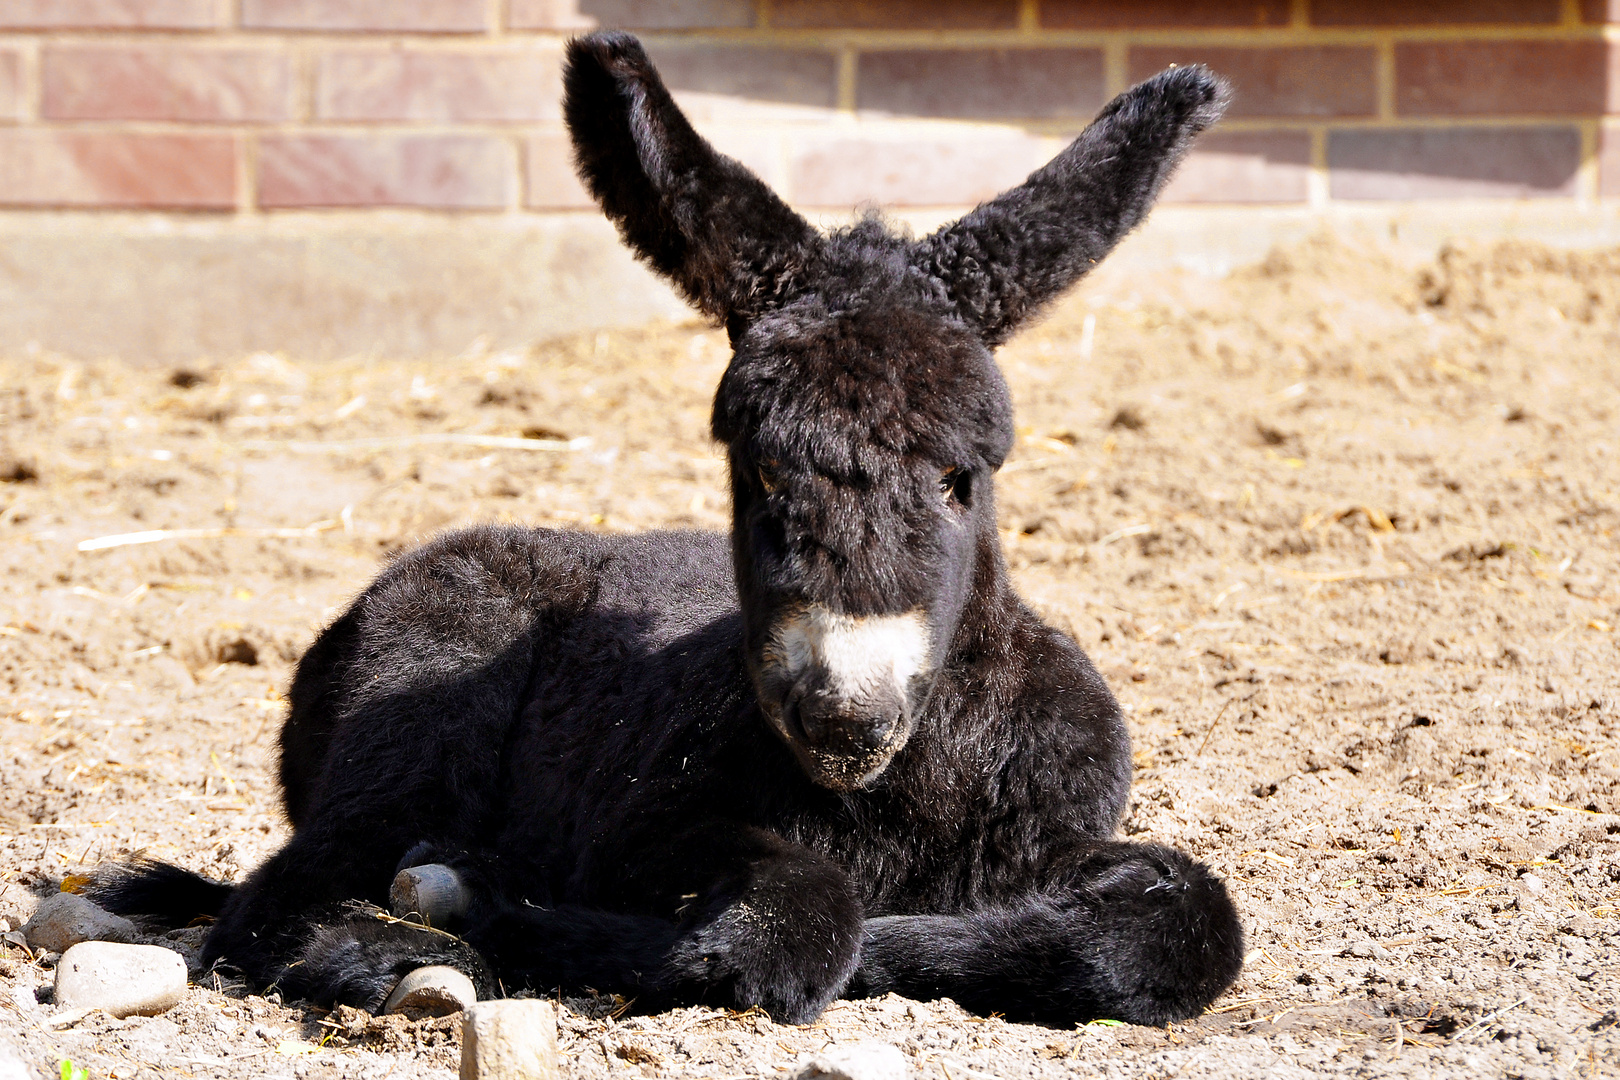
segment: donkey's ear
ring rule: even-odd
[[[814,229],[741,164],[716,152],[693,128],[676,105],[636,37],[623,33],[600,33],[572,40],[566,54],[564,110],[580,175],[627,243],[655,269],[672,280],[701,311],[735,328],[793,290],[793,281],[818,241]]]
[[[1193,138],[1220,118],[1230,95],[1226,84],[1201,65],[1169,69],[1123,93],[1106,107],[1076,141],[1019,187],[1001,195],[917,244],[912,258],[919,267],[942,282],[962,317],[992,346],[1000,344],[1043,305],[1075,283],[1143,219]]]

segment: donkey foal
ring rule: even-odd
[[[824,236],[691,129],[634,37],[599,33],[569,45],[565,108],[581,174],[628,244],[727,330],[735,353],[715,395],[712,430],[729,451],[733,531],[615,536],[488,526],[447,534],[391,565],[315,643],[296,671],[279,774],[294,837],[238,887],[154,863],[104,873],[94,895],[113,910],[176,920],[218,913],[204,953],[292,996],[378,1008],[401,975],[424,963],[456,964],[482,991],[589,987],[634,996],[642,1009],[702,1001],[809,1022],[839,995],[951,996],[967,1008],[1065,1024],[1100,1016],[1156,1024],[1196,1014],[1237,976],[1242,930],[1224,886],[1203,866],[1169,848],[1116,841],[1130,774],[1129,742],[1116,702],[1076,643],[1045,625],[1012,593],[999,545],[991,480],[1014,440],[1010,398],[990,351],[1100,260],[1143,217],[1191,139],[1220,116],[1226,91],[1203,67],[1173,68],[1119,96],[1063,154],[1015,188],[921,241],[892,235],[873,219]],[[398,871],[426,864],[453,889],[456,939],[374,917]]]

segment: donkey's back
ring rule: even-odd
[[[439,686],[448,706],[424,737],[469,758],[501,756],[521,732],[569,730],[604,752],[616,742],[644,743],[656,734],[647,720],[676,667],[700,671],[711,685],[736,680],[737,599],[726,536],[697,531],[602,534],[512,526],[481,526],[448,533],[399,557],[320,635],[298,664],[289,696],[290,712],[282,731],[280,773],[286,812],[297,829],[331,788],[350,782],[355,767],[419,773],[406,762],[376,761],[375,744],[391,727],[406,756],[420,756],[421,745],[400,735],[390,698],[417,699],[425,686]],[[475,690],[511,722],[493,722],[460,704],[463,690]],[[482,696],[474,688],[485,679],[490,683]]]

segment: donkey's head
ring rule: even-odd
[[[569,45],[565,109],[582,177],[631,247],[727,329],[735,352],[714,400],[713,432],[729,449],[733,503],[733,553],[746,630],[745,652],[762,711],[816,782],[841,791],[871,784],[908,740],[976,591],[995,586],[999,560],[990,478],[1010,449],[1013,433],[1009,394],[990,353],[1042,305],[1074,283],[1142,219],[1190,140],[1220,116],[1225,88],[1201,67],[1170,70],[1116,98],[1070,148],[1019,186],[920,242],[893,236],[872,220],[830,235],[821,235],[740,164],[713,151],[677,108],[636,39],[624,34],[597,34]]]

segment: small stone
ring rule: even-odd
[[[468,976],[455,968],[439,965],[416,968],[401,980],[384,1005],[384,1013],[412,1011],[435,1016],[445,1016],[465,1009],[477,1001],[475,986]]]
[[[0,1043],[0,1080],[33,1080],[34,1074],[22,1058],[21,1054],[5,1043]]]
[[[79,943],[90,941],[131,942],[139,935],[136,927],[129,920],[105,911],[81,895],[69,893],[58,893],[45,898],[22,930],[30,946],[35,949],[62,952]]]
[[[444,928],[465,913],[471,898],[470,892],[453,869],[443,864],[432,863],[408,868],[396,875],[390,891],[390,911],[399,918],[417,917],[428,926]]]
[[[32,1080],[33,1074],[24,1061],[19,1053],[6,1043],[0,1042],[0,1080]]]
[[[903,1052],[895,1046],[877,1043],[854,1043],[830,1048],[800,1060],[790,1080],[907,1080],[910,1074],[909,1065]]]
[[[55,1005],[64,1011],[99,1009],[117,1018],[133,1015],[157,1015],[181,1001],[187,985],[186,965],[178,953],[156,946],[93,941],[74,945],[64,953],[55,970]]]
[[[556,1015],[551,1002],[537,999],[480,1001],[467,1009],[464,1020],[460,1080],[555,1080],[557,1074]]]

